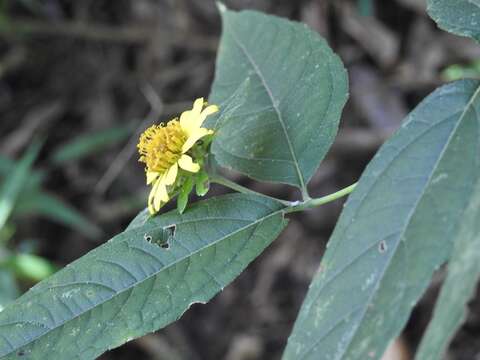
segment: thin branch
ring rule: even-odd
[[[159,29],[152,26],[148,27],[139,25],[119,26],[107,26],[99,24],[60,21],[50,22],[28,19],[10,19],[0,26],[0,37],[16,37],[20,35],[24,35],[33,36],[38,35],[70,37],[83,39],[93,41],[101,41],[127,43],[145,43],[150,41],[155,37],[164,33],[163,40],[171,44],[182,47],[214,51],[217,47],[218,43],[218,38],[193,34],[195,35],[179,32],[171,32],[165,29]]]
[[[128,161],[131,159],[135,152],[136,148],[135,146],[141,133],[152,121],[152,119],[157,119],[163,112],[164,106],[162,101],[151,85],[147,84],[141,88],[145,97],[150,104],[151,110],[147,116],[145,117],[120,153],[118,154],[105,173],[95,186],[95,192],[100,195],[104,194],[123,169]]]

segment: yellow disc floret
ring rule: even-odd
[[[214,132],[206,128],[201,127],[205,119],[210,115],[218,111],[218,107],[214,105],[207,106],[206,102],[201,98],[195,101],[192,109],[182,113],[179,119],[175,118],[166,124],[154,125],[149,128],[141,135],[138,147],[141,162],[145,163],[146,167],[147,184],[153,184],[148,201],[148,207],[151,214],[157,213],[164,204],[170,200],[169,189],[174,188],[180,168],[188,173],[196,173],[200,170],[200,166],[190,155],[192,147],[202,138]]]
[[[154,125],[147,129],[141,136],[138,146],[139,152],[141,155],[139,161],[144,162],[146,165],[147,171],[154,172],[163,173],[178,161],[182,154],[182,147],[188,137],[182,129],[178,120],[172,120],[165,126],[162,124],[158,125]]]

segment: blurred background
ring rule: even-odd
[[[213,0],[2,0],[0,4],[0,309],[35,283],[122,231],[136,213],[144,207],[148,190],[135,148],[139,133],[154,122],[168,120],[191,105],[193,99],[208,95],[213,76],[215,56],[221,29],[219,16]],[[311,183],[311,193],[316,196],[324,195],[355,182],[377,149],[415,105],[438,85],[465,76],[479,77],[480,71],[480,48],[470,41],[439,31],[427,16],[425,0],[298,0],[232,0],[224,2],[233,9],[254,9],[304,22],[323,36],[341,57],[349,71],[351,97],[345,109],[337,141]],[[317,267],[343,203],[338,201],[292,217],[290,225],[280,238],[233,283],[206,305],[194,305],[179,321],[160,331],[105,354],[100,359],[194,360],[215,359],[240,360],[279,359],[310,280]],[[480,359],[480,301],[472,301],[469,318],[452,343],[448,359]],[[405,352],[414,350],[428,321],[443,275],[440,271],[422,300],[416,307],[400,343]],[[231,178],[258,191],[295,201],[295,193],[286,186],[255,183],[242,176],[230,174]],[[228,192],[222,187],[213,187],[210,195]]]

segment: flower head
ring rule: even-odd
[[[203,163],[204,150],[198,140],[214,133],[210,129],[202,128],[202,124],[208,116],[218,111],[218,107],[214,105],[209,105],[200,97],[194,103],[193,108],[182,113],[180,119],[176,118],[171,120],[166,124],[154,125],[147,129],[141,136],[137,146],[141,156],[139,161],[145,163],[147,184],[152,186],[148,201],[148,209],[152,215],[158,212],[163,205],[169,201],[172,195],[179,191],[183,183],[192,183],[184,180],[190,176],[199,172]]]

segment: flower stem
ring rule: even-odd
[[[291,206],[291,202],[275,198],[255,191],[238,184],[223,177],[218,175],[215,175],[210,178],[211,183],[216,183],[224,186],[234,190],[241,193],[248,194],[254,194],[254,195],[266,197],[281,203],[286,206]]]
[[[356,187],[357,183],[351,185],[334,193],[319,198],[315,198],[293,205],[285,209],[285,213],[291,213],[305,210],[320,206],[322,205],[336,200],[351,193]]]
[[[281,203],[286,206],[285,211],[286,214],[305,210],[320,206],[322,205],[336,200],[351,193],[356,188],[357,182],[351,185],[334,193],[325,196],[320,198],[315,198],[300,202],[291,202],[271,197],[245,187],[216,174],[210,178],[210,182],[219,184],[244,194],[254,194],[254,195],[266,197]]]

